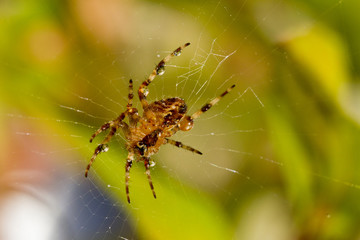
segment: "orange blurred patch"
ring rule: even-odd
[[[26,50],[30,57],[35,60],[41,62],[52,62],[58,60],[64,53],[67,47],[67,44],[64,35],[59,28],[55,26],[48,23],[41,23],[35,25],[30,29],[25,37],[25,43]]]
[[[119,40],[128,40],[132,38],[132,19],[130,13],[132,8],[127,1],[107,0],[102,1],[92,0],[79,0],[75,1],[73,7],[81,26],[97,40],[95,41],[101,41],[110,47],[119,44]]]

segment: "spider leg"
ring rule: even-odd
[[[129,92],[128,97],[127,112],[129,119],[129,123],[131,127],[136,127],[136,125],[139,119],[140,118],[138,114],[138,110],[137,109],[132,107],[133,99],[133,82],[131,78],[129,81]]]
[[[156,192],[155,194],[154,188],[151,177],[150,172],[150,158],[145,157],[141,158],[144,160],[145,170],[146,168],[146,174],[148,178],[149,184],[153,194],[154,198],[156,198]]]
[[[108,122],[106,123],[99,128],[91,137],[90,140],[90,144],[96,136],[110,127],[111,123],[112,122]]]
[[[98,154],[102,152],[106,152],[108,150],[108,146],[107,144],[115,133],[117,129],[117,127],[113,126],[115,127],[112,127],[109,133],[106,137],[102,142],[102,143],[98,145],[88,165],[87,166],[85,173],[85,177],[87,177],[89,170],[94,161]]]
[[[190,45],[190,43],[185,43],[185,44],[181,46],[176,49],[170,54],[164,58],[157,64],[155,68],[149,76],[140,86],[138,90],[139,99],[140,99],[143,110],[144,109],[148,106],[148,101],[147,103],[146,96],[148,95],[148,91],[146,89],[147,86],[154,80],[157,75],[161,75],[164,73],[165,69],[165,64],[171,60],[174,56],[179,56],[184,48]]]
[[[118,128],[121,127],[125,133],[125,134],[129,132],[127,124],[123,122],[122,121],[126,115],[125,111],[124,113],[120,114],[119,117],[114,120],[107,123],[106,123],[102,126],[94,133],[90,139],[91,143],[95,137],[100,133],[105,130],[111,127],[110,131],[103,141],[97,147],[93,155],[90,160],[85,172],[85,177],[87,177],[88,173],[89,170],[94,161],[98,154],[102,152],[106,152],[108,150],[108,146],[107,144],[115,134]]]
[[[227,94],[236,86],[234,85],[233,85],[229,88],[219,96],[215,98],[208,103],[206,104],[199,110],[192,115],[191,118],[194,119],[198,118],[201,114],[207,111],[214,105],[218,102]]]
[[[130,170],[132,166],[132,164],[134,157],[133,158],[133,153],[129,152],[127,159],[127,161],[125,167],[125,189],[128,203],[130,203],[129,190],[129,184],[130,174]]]
[[[128,100],[127,109],[133,108],[132,107],[133,91],[133,82],[131,78],[129,81],[129,89]]]
[[[184,146],[181,142],[166,138],[167,143],[168,143],[177,147],[182,148],[189,151],[202,155],[203,154],[199,151],[189,146],[185,145]]]
[[[92,135],[90,139],[90,144],[96,136],[102,132],[106,130],[112,126],[114,126],[114,125],[122,123],[122,121],[125,117],[126,116],[126,112],[125,112],[121,114],[120,114],[115,120],[108,122],[103,125]]]

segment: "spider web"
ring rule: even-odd
[[[19,72],[19,77],[24,83],[11,85],[7,94],[23,96],[24,99],[5,98],[2,112],[5,134],[3,159],[14,159],[13,163],[6,162],[1,182],[3,186],[1,223],[5,240],[14,230],[14,222],[29,227],[11,239],[22,239],[26,236],[34,236],[38,239],[195,239],[203,238],[258,239],[266,232],[274,233],[274,239],[290,239],[296,236],[307,237],[301,214],[296,215],[297,210],[312,204],[302,199],[296,202],[293,186],[305,189],[310,180],[298,179],[299,174],[316,182],[314,188],[331,192],[324,197],[336,195],[336,188],[353,196],[360,196],[356,179],[339,174],[315,156],[316,165],[295,160],[303,153],[294,147],[285,154],[286,158],[279,157],[272,145],[281,139],[289,139],[289,147],[298,144],[285,121],[279,118],[269,119],[269,112],[296,110],[297,105],[307,108],[309,100],[294,94],[295,104],[286,105],[279,99],[269,99],[267,91],[284,91],[271,87],[282,75],[273,73],[278,69],[292,81],[297,77],[294,72],[276,65],[293,64],[288,55],[291,49],[282,46],[290,38],[326,21],[342,9],[344,2],[332,1],[325,4],[318,1],[312,5],[314,17],[308,14],[306,3],[279,0],[267,1],[209,1],[201,3],[176,3],[154,2],[120,3],[108,0],[96,14],[100,20],[107,14],[113,17],[112,24],[102,26],[91,20],[89,11],[101,6],[92,0],[88,6],[80,1],[65,7],[82,34],[66,40],[69,45],[75,46],[73,66],[66,66],[67,58],[62,58],[60,75],[50,64],[47,72],[37,68],[30,72],[24,64],[2,59],[4,72]],[[148,101],[153,101],[171,97],[184,97],[191,115],[234,83],[237,87],[210,110],[197,119],[192,131],[176,133],[172,138],[203,152],[202,157],[165,144],[153,158],[156,163],[151,172],[158,199],[152,198],[142,163],[134,163],[131,171],[130,194],[132,201],[130,205],[125,201],[124,172],[126,154],[123,134],[117,133],[111,141],[109,151],[99,155],[89,172],[89,178],[84,178],[85,167],[99,142],[106,136],[99,134],[91,145],[88,140],[95,130],[104,123],[118,116],[126,108],[129,78],[133,78],[135,91],[163,57],[185,42],[191,42],[190,46],[168,64],[164,76],[158,76],[149,87]],[[323,209],[317,208],[314,212],[323,216],[324,224],[336,224],[342,217],[332,201]],[[312,135],[320,142],[322,131],[299,128],[300,139]],[[292,13],[288,24],[280,22],[282,34],[274,26],[280,12]],[[18,221],[25,214],[33,217],[23,223]],[[24,75],[38,80],[25,84]],[[349,225],[348,236],[359,236]],[[281,125],[282,132],[273,132],[276,124]],[[256,223],[260,226],[260,235],[254,234]],[[141,107],[135,95],[134,104],[141,112]],[[123,13],[119,18],[112,8]],[[277,218],[276,223],[269,224],[272,218]],[[292,185],[291,179],[302,183]],[[303,195],[315,193],[306,190]],[[350,221],[360,215],[354,214]],[[76,41],[88,44],[83,46]]]

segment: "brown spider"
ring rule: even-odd
[[[156,196],[151,178],[150,171],[151,162],[150,157],[159,151],[161,145],[168,143],[178,147],[201,155],[201,152],[189,146],[184,145],[180,142],[168,138],[172,136],[179,130],[188,131],[193,128],[193,120],[197,118],[203,113],[207,111],[236,86],[234,84],[219,96],[203,106],[202,108],[190,116],[186,115],[187,106],[182,98],[169,98],[153,102],[149,104],[146,98],[148,94],[147,86],[152,82],[157,75],[162,75],[165,70],[165,64],[175,56],[179,56],[184,48],[190,45],[190,43],[186,43],[175,50],[159,62],[148,78],[140,86],[138,90],[139,97],[143,110],[143,117],[140,116],[137,109],[132,107],[133,91],[133,83],[130,78],[129,85],[128,103],[126,111],[120,114],[117,118],[102,125],[90,138],[90,143],[99,134],[110,127],[110,131],[103,141],[97,147],[85,171],[85,177],[87,177],[90,167],[99,153],[108,151],[108,143],[119,128],[122,129],[126,139],[126,148],[128,152],[127,161],[125,167],[125,188],[128,202],[130,203],[129,190],[130,169],[135,158],[139,161],[143,161],[145,166],[147,176],[154,198],[156,198]],[[122,121],[127,116],[129,120],[128,124]]]

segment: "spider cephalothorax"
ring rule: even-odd
[[[137,109],[132,107],[133,91],[133,83],[130,78],[129,85],[128,102],[126,111],[120,114],[117,118],[102,125],[90,138],[90,143],[100,133],[105,130],[110,129],[109,133],[102,142],[96,149],[85,171],[85,177],[87,177],[90,168],[97,155],[108,150],[108,143],[119,128],[122,129],[126,139],[126,147],[128,154],[125,169],[125,188],[128,202],[130,203],[129,190],[130,169],[134,160],[144,161],[144,163],[150,187],[155,198],[156,196],[150,174],[150,157],[159,151],[161,145],[168,143],[173,145],[193,152],[199,154],[203,153],[189,146],[184,145],[180,142],[168,138],[172,136],[178,131],[189,131],[193,126],[193,121],[208,110],[235,87],[234,84],[219,96],[203,106],[200,110],[191,115],[186,115],[187,109],[187,105],[183,99],[177,97],[165,99],[153,102],[149,104],[146,98],[148,94],[147,86],[152,82],[157,75],[162,75],[165,70],[165,63],[175,56],[179,56],[184,48],[190,45],[190,43],[186,43],[175,50],[159,62],[148,78],[140,86],[138,90],[139,97],[143,110],[143,116],[140,116]],[[123,121],[126,116],[129,120],[128,124]]]

